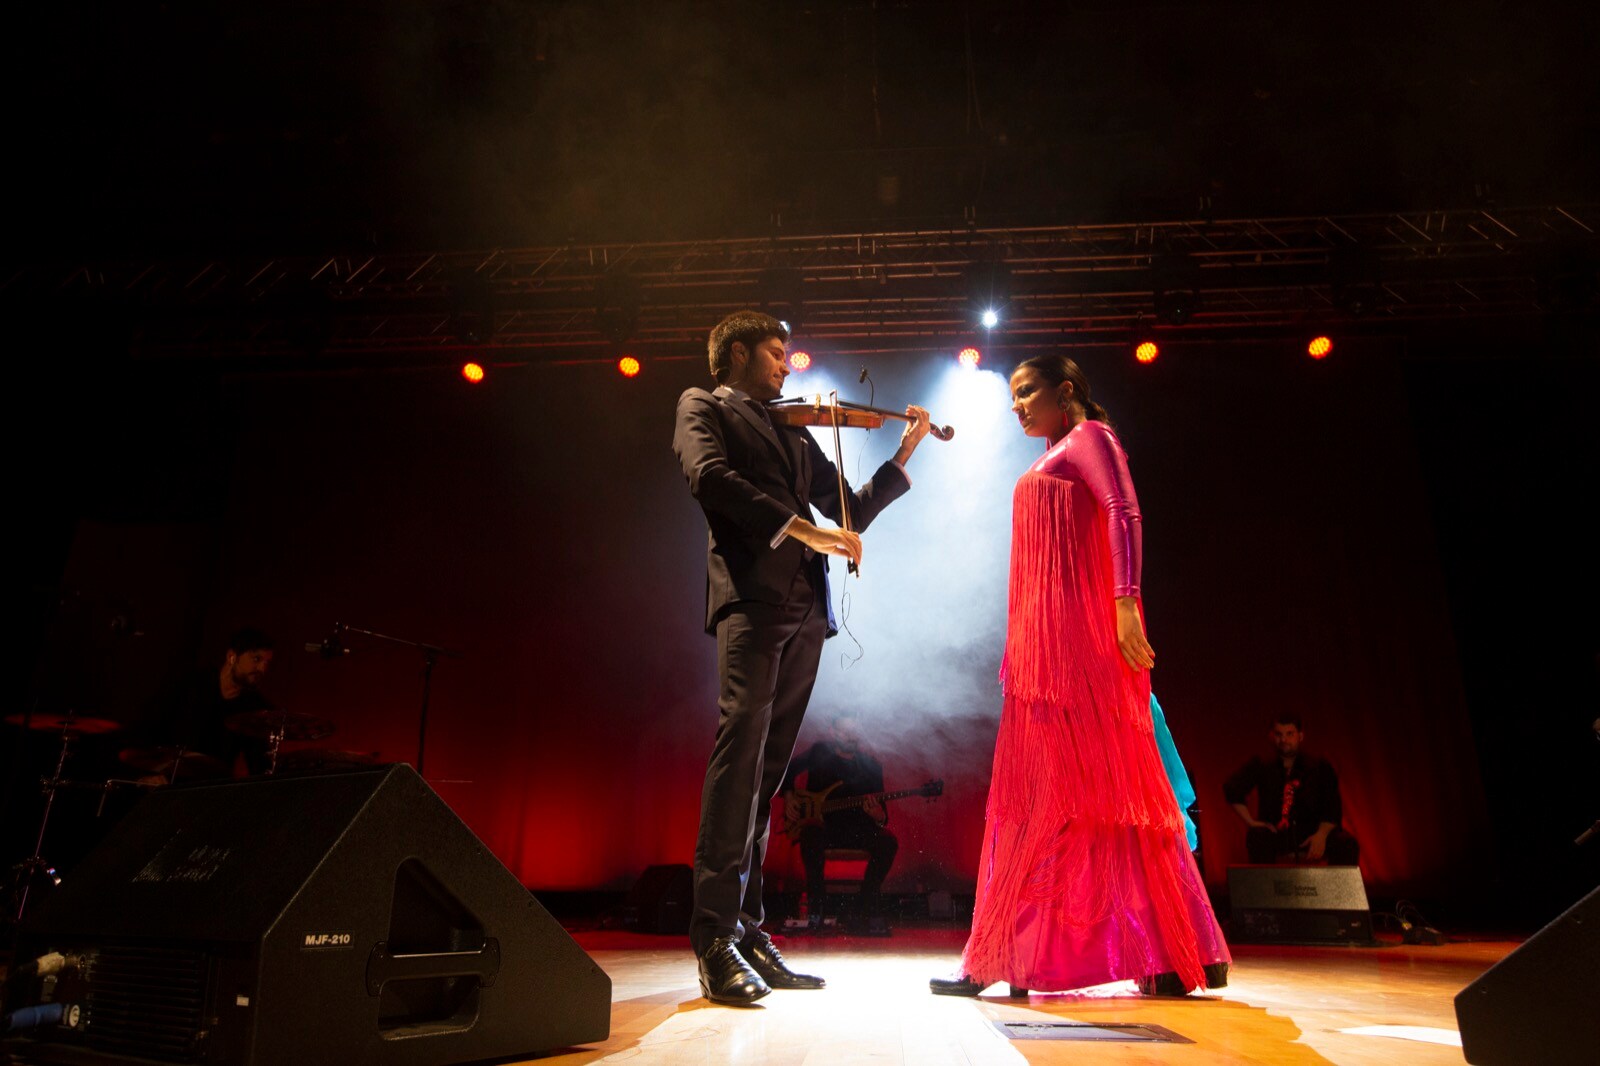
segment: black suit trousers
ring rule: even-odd
[[[721,684],[718,727],[705,778],[695,859],[695,902],[689,937],[697,953],[704,951],[714,937],[731,934],[741,937],[764,920],[761,868],[768,842],[771,800],[784,779],[815,680],[827,623],[826,586],[816,561],[798,567],[786,599],[779,605],[739,600],[722,614],[715,628]]]

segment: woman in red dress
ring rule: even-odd
[[[1176,994],[1226,984],[1228,952],[1205,891],[1153,733],[1149,672],[1155,657],[1145,635],[1140,599],[1141,519],[1123,448],[1076,363],[1061,354],[1026,360],[1011,377],[1012,404],[1026,435],[1046,438],[1050,447],[1019,479],[1014,496],[1007,641],[1001,674],[1004,702],[994,758],[973,924],[959,976],[930,982],[936,994],[976,995],[993,982],[1006,981],[1016,990],[1062,991],[1133,978],[1145,994]]]

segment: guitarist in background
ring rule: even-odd
[[[887,828],[887,808],[881,801],[873,800],[858,808],[825,813],[823,824],[804,826],[798,837],[806,873],[809,921],[813,928],[820,925],[825,894],[824,877],[825,852],[828,847],[865,849],[870,855],[859,896],[864,919],[881,915],[881,888],[898,850],[898,839]],[[784,791],[792,789],[800,772],[806,773],[805,791],[815,794],[827,792],[827,800],[885,792],[882,764],[861,747],[861,724],[855,711],[841,711],[833,719],[830,738],[818,742],[791,763]]]

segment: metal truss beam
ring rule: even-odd
[[[1004,264],[1010,299],[1003,324],[1008,344],[1045,344],[1067,337],[1110,337],[1156,323],[1155,289],[1173,284],[1164,264],[1183,263],[1183,286],[1199,291],[1199,306],[1184,329],[1209,332],[1291,327],[1339,315],[1358,286],[1371,321],[1392,323],[1527,314],[1541,309],[1550,279],[1576,262],[1592,273],[1600,245],[1600,204],[1306,217],[856,233],[628,244],[581,244],[493,250],[23,265],[0,279],[0,301],[15,313],[44,307],[72,321],[124,324],[138,356],[411,353],[462,349],[601,355],[616,347],[598,328],[596,312],[606,280],[626,275],[638,319],[626,343],[641,350],[693,348],[720,314],[769,301],[774,272],[782,272],[792,290],[785,298],[803,339],[841,351],[934,346],[975,334],[967,280],[973,268]]]

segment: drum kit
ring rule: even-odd
[[[23,713],[6,716],[4,724],[35,732],[59,734],[60,743],[53,771],[39,782],[44,802],[33,853],[12,868],[8,878],[8,897],[5,917],[20,921],[34,887],[53,887],[61,882],[54,865],[41,854],[58,792],[99,792],[100,798],[95,817],[103,817],[108,797],[122,790],[147,790],[180,783],[228,777],[233,769],[214,756],[179,746],[134,746],[121,749],[119,763],[140,775],[85,781],[70,779],[64,775],[76,744],[84,738],[97,738],[124,730],[123,724],[110,719],[79,715],[70,710],[61,714]],[[284,742],[313,743],[331,737],[338,729],[333,721],[307,713],[273,708],[230,714],[223,722],[229,731],[266,743],[267,768],[262,776],[320,773],[357,769],[378,763],[377,751],[354,751],[312,747],[283,751]]]

